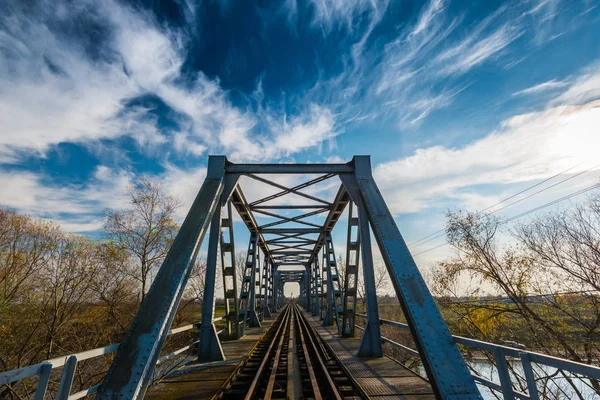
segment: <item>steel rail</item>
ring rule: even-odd
[[[293,323],[293,317],[292,312],[288,312],[287,320],[282,324],[284,330],[282,332],[278,341],[277,349],[274,357],[273,362],[271,369],[271,373],[267,385],[264,400],[270,400],[272,397],[274,389],[280,361],[281,361],[283,345],[286,338],[286,332],[290,330]],[[254,383],[259,381],[260,377],[257,373]],[[265,358],[264,362],[267,361],[268,354]],[[286,312],[291,308],[288,305]]]
[[[316,360],[321,370],[324,374],[329,387],[329,391],[334,395],[337,400],[342,400],[342,399],[332,378],[328,371],[324,361],[322,353],[323,349],[319,352],[319,348],[313,339],[313,335],[317,334],[309,328],[307,323],[305,319],[301,317],[300,323],[303,327],[306,333],[307,333],[308,341],[312,348],[315,350]],[[299,314],[300,314],[300,310],[296,310]]]
[[[245,396],[245,400],[251,400],[253,397],[258,387],[258,384],[267,365],[271,358],[270,356],[273,350],[278,337],[282,334],[283,328],[285,327],[287,319],[289,318],[291,312],[289,306],[285,308],[285,313],[282,320],[272,341],[261,363],[253,381],[252,382],[250,388]]]
[[[315,400],[321,400],[322,397],[317,378],[315,374],[313,364],[306,345],[306,342],[303,331],[299,328],[299,336],[302,348],[304,353],[310,380]]]

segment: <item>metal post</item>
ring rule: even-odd
[[[328,309],[327,302],[327,269],[326,264],[327,266],[327,260],[325,250],[323,247],[322,254],[322,265],[320,270],[321,274],[320,297],[320,319],[324,320]]]
[[[314,262],[315,285],[314,290],[315,297],[314,298],[314,307],[312,315],[315,316],[321,316],[321,288],[320,269],[319,260],[318,262],[319,257],[315,257]]]
[[[259,249],[257,252],[256,268],[255,285],[256,285],[255,292],[255,296],[257,296],[256,307],[256,313],[258,317],[259,322],[262,322],[264,320],[263,309],[263,304],[264,300],[262,296],[262,270],[260,257],[261,253]]]
[[[482,399],[481,395],[467,366],[451,336],[447,326],[416,265],[372,176],[369,156],[357,156],[352,160],[355,168],[354,177],[343,174],[339,175],[355,203],[360,199],[364,202],[365,209],[395,290],[400,302],[422,361],[437,398],[442,399],[454,398],[469,399]],[[366,249],[370,250],[370,246],[364,244],[369,234],[361,228],[361,247],[364,254]],[[358,191],[351,191],[347,183],[358,185]],[[365,214],[359,207],[359,222],[364,219]],[[363,253],[363,269],[366,269],[365,258]]]
[[[245,326],[248,321],[250,326],[261,326],[256,311],[256,301],[255,297],[256,279],[258,240],[257,234],[253,232],[250,237],[241,291],[240,292],[239,308],[240,322],[240,334],[242,337],[245,333]]]
[[[279,308],[279,287],[281,283],[280,280],[280,271],[276,269],[274,279],[274,307],[276,312]]]
[[[494,357],[499,376],[502,389],[503,400],[514,400],[515,398],[507,362],[505,357],[505,353],[501,347],[494,347]]]
[[[306,281],[307,286],[306,293],[306,306],[305,308],[307,312],[312,312],[312,295],[313,283],[312,264],[308,264],[306,267]]]
[[[360,357],[382,357],[383,355],[381,336],[375,280],[369,224],[366,215],[366,211],[361,199],[356,202],[358,208],[359,228],[360,232],[363,276],[366,300],[366,306],[367,320],[357,355]]]
[[[270,302],[271,312],[272,314],[277,312],[277,309],[275,299],[276,298],[275,291],[275,279],[276,267],[275,265],[271,265],[271,270],[269,280],[270,286]]]
[[[157,274],[145,299],[137,313],[124,340],[120,345],[109,370],[96,395],[96,399],[109,400],[116,398],[130,399],[143,397],[179,304],[197,254],[224,187],[226,158],[222,156],[210,156],[208,164],[207,177]]]
[[[34,400],[44,400],[47,388],[50,378],[50,374],[52,370],[52,364],[46,363],[40,367],[40,373],[36,390]]]
[[[68,357],[66,362],[63,368],[63,372],[61,378],[61,380],[57,394],[57,400],[68,400],[70,393],[73,380],[77,363],[77,357],[73,355]]]
[[[263,318],[271,317],[271,313],[269,307],[268,300],[269,290],[269,271],[270,269],[268,257],[265,256],[263,266],[263,283],[264,281],[263,289],[263,308],[262,312],[263,314]]]
[[[520,353],[520,357],[525,376],[527,384],[528,392],[529,396],[531,400],[540,400],[539,395],[531,362],[530,355],[524,352]]]
[[[342,325],[342,336],[347,337],[354,337],[355,333],[355,321],[357,309],[357,296],[358,274],[360,251],[360,237],[358,225],[358,218],[354,216],[354,208],[351,200],[348,209],[348,225],[347,234],[346,257],[346,263],[343,294],[344,292],[344,309]],[[354,240],[353,238],[354,233],[356,235]],[[355,233],[353,228],[356,228]]]
[[[202,312],[198,349],[198,362],[224,361],[225,357],[213,322],[215,307],[215,294],[217,263],[221,238],[221,204],[218,204],[213,216],[211,224],[208,249]]]
[[[225,308],[226,327],[228,336],[235,339],[239,338],[240,334],[239,320],[237,298],[237,281],[235,251],[232,211],[232,204],[229,200],[225,209],[227,214],[226,218],[223,218],[221,223],[222,229],[227,230],[228,234],[221,233],[221,262],[223,285]],[[229,254],[229,263],[227,256]]]
[[[327,310],[323,325],[326,326],[331,326],[335,323],[338,330],[338,334],[341,334],[341,315],[343,312],[343,303],[342,292],[340,287],[339,276],[333,243],[330,233],[326,233],[324,238],[325,242],[324,246],[325,256],[324,266],[327,271]]]

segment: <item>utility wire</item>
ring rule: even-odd
[[[490,212],[484,215],[490,215],[520,202],[552,188],[588,172],[600,166],[600,164],[596,165],[558,182],[552,185],[537,191],[525,197],[515,201],[505,206]],[[490,206],[479,212],[484,212],[515,197],[549,181],[573,169],[582,164],[578,164],[567,169],[521,191]],[[441,229],[423,238],[411,243],[410,246],[417,247],[437,239],[445,235],[445,229]]]
[[[532,213],[556,204],[592,190],[600,188],[600,184],[595,184],[567,195],[560,198],[544,204],[534,208],[527,211],[506,219],[499,222],[502,224],[510,222]],[[429,249],[425,250],[413,255],[413,257],[419,255],[432,251],[436,249],[450,244],[446,242],[439,245]]]

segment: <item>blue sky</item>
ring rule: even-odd
[[[593,0],[467,1],[290,0],[274,2],[236,1],[30,1],[10,0],[0,3],[0,204],[29,214],[59,221],[67,231],[97,235],[102,226],[102,209],[123,207],[127,186],[140,175],[154,176],[184,202],[178,217],[183,218],[203,179],[208,154],[226,154],[232,162],[346,162],[355,154],[371,154],[376,179],[409,243],[443,227],[443,213],[449,209],[481,210],[522,189],[573,166],[566,175],[592,170],[499,213],[508,217],[598,182],[595,163],[600,142],[600,6]],[[424,264],[449,253],[442,248],[417,256]],[[414,254],[444,242],[441,238],[414,249]]]

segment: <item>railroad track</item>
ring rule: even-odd
[[[308,322],[296,304],[291,302],[282,311],[275,322],[252,350],[247,360],[240,365],[213,399],[248,399],[328,399],[347,400],[368,398],[359,386],[345,370],[333,352]]]

